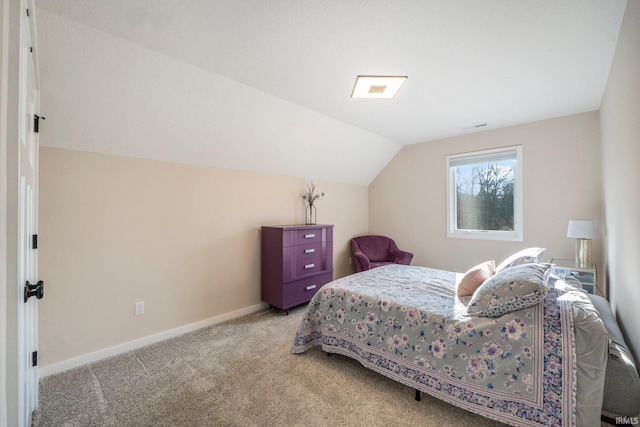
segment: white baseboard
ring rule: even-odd
[[[218,316],[152,335],[107,348],[60,362],[39,368],[39,374],[40,378],[66,371],[72,369],[136,349],[180,335],[245,315],[257,312],[269,307],[268,304],[263,303],[248,307]]]

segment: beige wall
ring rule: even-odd
[[[369,187],[370,232],[393,236],[401,248],[415,253],[413,264],[456,271],[464,271],[480,262],[493,258],[498,262],[515,251],[525,247],[538,246],[547,248],[546,258],[574,258],[574,240],[566,237],[568,222],[570,218],[592,218],[600,221],[602,212],[599,129],[599,117],[597,111],[575,115],[408,146],[402,149]],[[506,146],[523,145],[524,242],[512,242],[446,238],[446,226],[445,155]],[[600,272],[602,265],[601,238],[593,242],[594,257]]]
[[[640,263],[640,194],[638,187],[640,179],[640,1],[628,1],[606,89],[601,106],[601,123],[604,191],[607,240],[607,266],[610,300],[618,321],[638,361],[640,356],[640,285],[638,270]]]
[[[302,194],[308,179],[211,168],[50,148],[40,148],[40,277],[46,278],[46,298],[39,303],[39,351],[42,367],[175,328],[260,304],[260,226],[304,222]],[[350,273],[348,240],[354,235],[368,231],[368,192],[365,186],[315,180],[318,189],[327,195],[317,202],[318,222],[334,224],[334,277],[340,277]],[[135,301],[145,301],[145,315],[133,316]]]

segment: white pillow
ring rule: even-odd
[[[524,264],[531,263],[541,263],[544,257],[545,249],[546,248],[533,247],[524,249],[510,256],[503,261],[496,267],[495,272],[497,273],[505,269]]]

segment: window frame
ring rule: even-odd
[[[456,238],[511,241],[523,241],[523,176],[522,145],[505,147],[454,154],[445,156],[446,166],[447,223],[447,238]],[[457,198],[455,172],[457,166],[451,166],[452,161],[458,162],[462,161],[471,165],[473,160],[479,160],[475,163],[483,163],[494,157],[503,157],[515,151],[514,174],[514,231],[457,229]]]

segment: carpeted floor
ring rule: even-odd
[[[34,417],[34,427],[109,426],[319,426],[499,426],[503,425],[457,408],[422,393],[422,402],[414,401],[414,390],[362,367],[358,362],[339,355],[328,356],[317,347],[301,355],[290,354],[290,346],[304,310],[304,306],[294,309],[287,317],[277,310],[268,310],[203,329],[83,367],[41,379],[40,387],[40,406]]]

